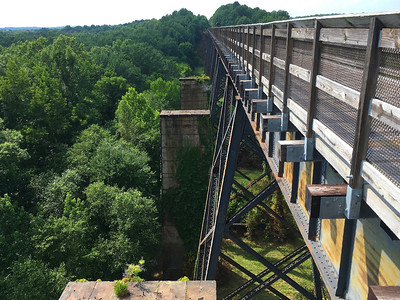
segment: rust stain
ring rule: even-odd
[[[349,293],[349,297],[353,299],[367,299],[368,293],[368,287],[371,285],[392,286],[396,286],[400,284],[400,255],[399,246],[394,243],[390,239],[380,227],[378,220],[373,220],[363,219],[357,222],[356,236],[353,255],[353,260],[351,270],[351,276]]]
[[[293,176],[293,167],[294,163],[288,162],[286,162],[284,166],[284,176],[287,180],[290,186],[291,184],[292,186]],[[287,132],[286,135],[286,140],[295,140],[295,138],[294,133]]]
[[[313,162],[306,162],[302,164],[300,172],[299,186],[298,193],[298,201],[303,208],[304,211],[308,214],[307,209],[306,211],[305,207],[306,185],[312,183],[313,166]]]
[[[337,272],[339,269],[341,254],[343,234],[344,230],[344,219],[326,219],[322,220],[321,231],[321,240],[323,247],[326,251],[327,255],[333,264]]]

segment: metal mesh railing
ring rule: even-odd
[[[301,67],[308,70],[311,70],[312,66],[312,48],[313,44],[312,41],[306,41],[293,39],[293,44],[292,59],[291,63],[293,64]]]
[[[376,119],[372,119],[367,155],[367,160],[390,179],[394,183],[400,187],[400,160],[399,156],[400,150],[400,131],[399,131]],[[382,48],[380,50],[379,73],[378,77],[375,97],[393,106],[400,107],[400,49],[390,49]]]
[[[335,133],[343,140],[352,147],[353,147],[354,142],[357,117],[357,110],[354,108],[330,95],[321,90],[317,90],[316,118]]]
[[[319,74],[332,80],[358,91],[361,91],[362,76],[365,59],[365,48],[352,48],[340,45],[324,44],[323,43],[321,51],[321,58]]]
[[[265,53],[270,54],[271,52],[271,36],[265,36],[264,39],[264,44],[262,45],[263,47],[263,53]]]
[[[279,37],[275,37],[275,47],[274,56],[280,59],[285,60],[286,54],[286,39],[284,38]]]
[[[289,82],[288,80],[289,88],[289,92],[288,96],[295,102],[300,105],[303,109],[308,110],[309,102],[310,89],[311,89],[310,83],[307,82],[293,75],[289,74]]]
[[[273,84],[277,87],[282,91],[284,90],[285,84],[285,78],[286,76],[285,71],[277,67],[274,67],[274,72],[275,72],[274,76],[274,80]]]

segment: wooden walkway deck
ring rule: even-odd
[[[129,294],[122,298],[118,298],[114,293],[113,284],[115,283],[110,281],[98,282],[92,282],[69,282],[59,300],[78,300],[82,299],[111,300],[123,299],[128,300],[137,300],[141,299],[152,300],[168,300],[172,299],[187,300],[216,300],[216,281],[158,281],[130,282],[128,288]]]

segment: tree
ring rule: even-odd
[[[18,206],[8,195],[4,195],[4,197],[0,197],[0,277],[5,276],[13,261],[30,253],[32,249],[29,240],[30,219],[31,219],[30,215],[24,211],[24,209]]]
[[[143,94],[147,101],[149,105],[152,109],[157,111],[179,109],[180,105],[180,86],[178,80],[166,81],[159,77],[158,79],[150,83],[150,89],[144,92]]]
[[[57,299],[61,293],[68,281],[65,275],[65,271],[63,266],[56,268],[50,269],[46,264],[41,261],[30,258],[26,258],[26,259],[13,263],[10,274],[5,279],[4,286],[4,290],[0,291],[1,299],[19,299],[23,300],[34,299],[42,300],[53,299]]]
[[[103,273],[106,278],[110,278],[110,274],[114,276],[120,276],[121,272],[128,262],[138,261],[142,256],[147,262],[151,262],[159,246],[160,227],[157,218],[157,211],[154,203],[151,199],[143,197],[139,191],[130,189],[125,191],[116,187],[112,187],[100,182],[95,182],[88,187],[85,192],[89,209],[88,214],[90,218],[91,226],[98,229],[99,237],[95,243],[90,254],[86,257],[94,264],[94,269]]]
[[[290,18],[288,12],[282,10],[269,12],[266,11],[257,7],[255,8],[251,8],[246,5],[241,5],[237,0],[234,3],[223,5],[218,8],[210,19],[210,23],[212,27],[220,26],[224,26],[246,24],[258,23],[275,21],[280,20],[285,20]]]
[[[109,121],[113,119],[115,115],[115,111],[117,108],[118,102],[121,98],[127,91],[129,87],[127,80],[124,78],[119,76],[115,76],[111,74],[104,74],[96,83],[93,88],[92,94],[94,100],[94,104],[101,116],[100,122],[103,123]]]
[[[3,195],[7,193],[11,195],[18,195],[21,191],[22,186],[26,183],[24,176],[24,172],[21,171],[21,164],[29,158],[29,154],[26,149],[22,148],[23,138],[22,134],[18,131],[10,129],[5,129],[3,121],[0,117],[0,195]]]
[[[115,113],[115,117],[117,126],[117,130],[121,137],[125,140],[133,142],[139,139],[140,135],[148,129],[156,125],[158,114],[149,105],[146,99],[142,94],[138,94],[134,88],[130,88],[126,94],[122,98]]]

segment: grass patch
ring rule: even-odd
[[[218,299],[220,299],[250,279],[246,274],[240,271],[228,263],[221,261],[219,267],[217,282],[217,291]],[[242,240],[273,264],[294,250],[302,245],[302,239],[298,238],[287,243],[280,244],[272,243],[259,243],[253,242],[244,237]],[[222,252],[254,274],[257,274],[265,270],[264,265],[259,262],[246,252],[230,240],[223,240]],[[309,259],[292,271],[287,275],[307,290],[313,292],[313,287],[311,261]],[[283,280],[279,279],[272,286],[290,299],[307,299],[298,292]],[[281,299],[268,290],[264,290],[252,299]],[[243,291],[240,295],[244,295],[259,284],[253,284],[252,286]],[[273,273],[271,273],[262,279],[266,280],[268,277]]]
[[[239,221],[247,225],[247,232],[243,232],[243,227],[240,235],[242,240],[254,250],[265,258],[271,263],[275,263],[290,253],[304,244],[302,238],[286,205],[285,199],[278,214],[282,216],[286,219],[286,231],[276,231],[276,228],[282,228],[283,224],[271,221],[271,216],[265,212],[264,208],[255,208]],[[225,261],[220,259],[217,277],[217,295],[219,300],[249,280],[250,277]],[[265,266],[230,240],[224,239],[221,250],[224,254],[254,274],[258,274],[265,270]],[[312,293],[314,288],[313,283],[311,259],[308,259],[287,275],[301,286]],[[264,173],[262,169],[239,168],[240,172],[246,175],[244,176],[238,172],[235,173],[235,180],[243,186],[247,186]],[[279,279],[271,286],[286,296],[291,299],[307,299],[283,280]],[[249,200],[245,193],[240,193],[235,197],[231,198],[228,211],[228,216],[232,215],[240,209]],[[271,176],[266,176],[260,181],[248,189],[255,196],[272,181]],[[279,299],[281,298],[267,289],[258,294],[252,299]],[[277,195],[275,191],[273,195],[264,200],[264,203],[273,210],[278,209]],[[233,299],[240,299],[239,295],[243,296],[256,287],[259,283],[255,283],[245,289]],[[261,279],[265,280],[274,273],[270,273]],[[263,224],[269,224],[265,227],[258,227]],[[278,268],[281,268],[288,263],[286,263]],[[231,196],[236,195],[233,191]]]

